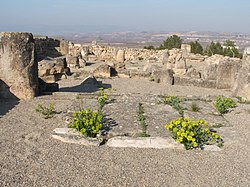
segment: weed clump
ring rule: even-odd
[[[99,95],[97,101],[98,99],[99,109],[101,112],[106,103],[108,99],[108,95],[107,94],[104,90],[103,88],[99,88]]]
[[[178,111],[178,112],[181,116],[182,118],[184,115],[184,110],[186,110],[186,108],[185,108],[180,105],[182,101],[183,102],[185,100],[176,96],[166,96],[165,101],[164,99],[164,103],[169,105],[173,107],[174,109]]]
[[[148,137],[151,135],[147,134],[147,126],[145,122],[144,107],[143,109],[142,103],[139,103],[138,106],[137,114],[139,123],[140,123],[141,129],[140,137]]]
[[[200,110],[200,108],[197,103],[193,101],[191,104],[191,111],[195,112],[199,112]]]
[[[217,123],[213,125],[212,128],[219,128],[223,127],[223,124],[219,123]]]
[[[56,114],[55,108],[55,104],[54,103],[50,103],[48,107],[46,106],[44,106],[40,104],[39,103],[35,110],[37,112],[41,113],[44,117],[46,119],[52,118],[54,115],[55,114]]]
[[[216,99],[215,103],[214,105],[217,110],[222,114],[224,114],[228,112],[228,109],[236,107],[236,103],[233,99],[229,98],[223,98],[219,96]]]

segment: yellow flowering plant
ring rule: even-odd
[[[78,112],[73,113],[72,118],[72,124],[68,127],[70,128],[74,128],[85,136],[90,137],[96,137],[97,134],[102,127],[102,121],[103,117],[101,113],[93,111],[89,108],[85,110],[84,109]]]
[[[105,105],[108,99],[108,95],[107,94],[102,87],[99,90],[99,95],[97,99],[98,105],[98,109],[97,111],[93,111],[91,108],[83,109],[78,112],[74,112],[72,116],[72,123],[69,127],[69,128],[73,128],[82,133],[84,136],[89,137],[96,137],[96,136],[99,132],[103,126],[103,108]]]
[[[203,149],[205,144],[213,144],[217,143],[217,146],[221,146],[223,145],[223,141],[221,137],[216,133],[211,131],[208,127],[208,123],[206,121],[202,120],[198,120],[187,118],[181,118],[174,120],[172,120],[167,124],[164,127],[172,133],[172,137],[178,142],[184,144],[184,145],[187,150],[195,148],[199,148]]]

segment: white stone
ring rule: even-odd
[[[250,47],[247,47],[246,49],[245,47],[244,54],[250,55]]]
[[[140,148],[146,148],[165,149],[178,149],[185,150],[184,145],[176,142],[175,140],[171,138],[151,137],[137,137],[139,138],[125,137],[118,136],[110,139],[108,141],[106,145],[110,147],[119,147],[123,148],[127,147]],[[206,145],[204,149],[204,151],[221,151],[222,149],[215,145]]]
[[[125,51],[123,50],[118,50],[116,58],[117,62],[123,63],[125,60]]]
[[[56,134],[66,134],[71,130],[68,128],[57,128],[52,131]]]
[[[110,139],[109,139],[107,143],[107,146],[112,147],[125,147],[144,148],[151,148],[162,149],[166,148],[175,149],[184,149],[182,144],[180,144],[176,142],[171,138],[152,137],[141,137],[137,138],[127,137],[114,137]]]
[[[102,141],[96,138],[91,138],[85,137],[79,132],[74,129],[68,128],[57,128],[53,130],[54,133],[52,135],[53,138],[61,141],[65,143],[71,143],[83,145],[88,146],[99,146],[101,142]]]
[[[83,138],[83,137],[79,139],[74,139],[76,138],[66,136],[66,137],[61,136],[57,135],[52,135],[53,138],[61,141],[65,143],[69,143],[78,144],[86,146],[99,146],[100,144],[100,143],[97,139],[93,139]]]

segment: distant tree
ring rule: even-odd
[[[147,46],[144,46],[144,49],[153,50],[155,50],[155,47],[151,45]]]
[[[180,37],[176,35],[173,35],[169,37],[164,41],[163,40],[163,44],[162,44],[156,49],[170,49],[177,48],[181,48],[182,41],[183,41]]]
[[[242,55],[236,47],[235,42],[230,40],[226,40],[223,44],[224,48],[223,51],[223,55],[227,56],[232,57],[242,58]]]
[[[205,53],[206,55],[211,56],[215,54],[218,54],[223,55],[223,49],[222,45],[218,42],[214,43],[213,40],[206,48]]]
[[[162,43],[160,46],[155,49],[160,50],[166,49],[166,47],[165,49]]]
[[[232,47],[235,47],[236,46],[234,41],[228,40],[227,40],[222,44],[225,46],[230,47],[228,46]]]
[[[201,54],[202,56],[203,52],[203,48],[201,44],[197,41],[193,42],[193,41],[189,43],[191,46],[191,53],[197,54]]]

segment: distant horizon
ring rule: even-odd
[[[64,0],[45,0],[41,1],[27,0],[9,0],[1,2],[0,13],[0,31],[4,31],[29,32],[37,34],[53,35],[73,33],[104,32],[110,33],[113,32],[124,32],[128,31],[135,32],[141,32],[145,31],[152,32],[172,32],[193,31],[204,32],[233,33],[250,34],[250,19],[246,19],[250,17],[250,0],[244,0],[239,1],[229,0],[212,0],[208,1],[192,0],[138,0],[134,1],[130,0],[123,1],[111,0],[76,0],[72,1]]]
[[[28,27],[25,29],[12,29],[12,28],[0,30],[0,32],[24,32],[31,33],[34,35],[53,36],[67,36],[77,34],[95,34],[102,33],[100,34],[120,33],[130,33],[128,32],[135,33],[189,33],[193,32],[198,33],[209,33],[228,34],[235,34],[246,35],[250,35],[250,33],[242,32],[223,31],[209,30],[157,30],[140,30],[136,31],[130,30],[123,30],[119,29],[115,30],[104,30],[106,29],[101,30],[95,29],[97,30],[91,29],[81,30],[77,31],[71,30],[64,29],[66,30],[56,29],[51,29],[43,32],[36,28],[33,29]]]

